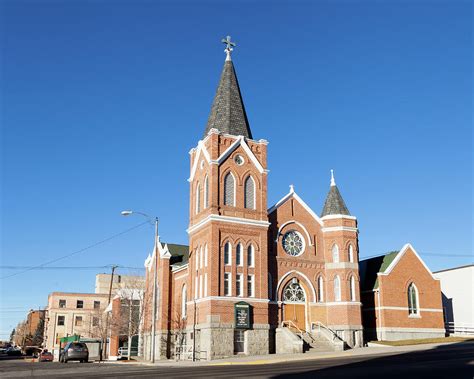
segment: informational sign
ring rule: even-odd
[[[235,328],[240,329],[250,329],[251,317],[251,305],[245,302],[239,302],[234,305],[235,317]]]

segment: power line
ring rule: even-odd
[[[90,245],[86,247],[66,255],[52,260],[39,265],[33,266],[29,268],[16,273],[11,274],[0,278],[1,279],[6,279],[18,275],[25,273],[30,271],[59,261],[65,259],[83,252],[97,246],[109,241],[113,239],[129,232],[142,226],[143,225],[148,224],[148,220],[141,223],[123,231]]]
[[[100,269],[109,269],[112,265],[106,265],[104,266],[50,266],[42,267],[44,266],[39,267],[35,266],[0,266],[0,269],[11,270],[26,270],[24,269],[33,270],[72,270],[70,269],[77,270],[87,270],[91,269],[95,270]],[[136,267],[124,266],[118,265],[117,267],[120,269],[146,270],[144,267]]]
[[[474,255],[470,254],[450,254],[444,253],[440,254],[430,253],[419,253],[420,255],[425,256],[447,257],[465,257],[474,258]],[[385,255],[387,254],[373,254],[375,255],[366,256],[362,256],[359,258],[363,259],[367,259],[376,257],[380,257]]]

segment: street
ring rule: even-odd
[[[76,363],[61,364],[56,362],[52,363],[40,363],[19,359],[4,360],[0,362],[0,377],[6,378],[39,376],[51,378],[70,377],[78,378],[97,377],[109,378],[122,377],[141,377],[145,378],[166,377],[186,378],[219,377],[284,378],[292,377],[345,378],[349,377],[354,378],[380,377],[385,378],[474,378],[474,343],[459,343],[440,346],[430,350],[421,350],[403,353],[397,352],[387,352],[361,356],[344,356],[336,358],[315,357],[311,359],[297,360],[268,364],[230,364],[229,361],[224,362],[216,361],[194,364],[187,362],[183,364],[158,364],[154,366],[122,363],[90,363],[86,364]]]

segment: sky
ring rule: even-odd
[[[1,197],[0,339],[5,339],[30,308],[45,307],[50,291],[93,292],[96,272],[110,272],[108,265],[119,264],[119,274],[143,273],[143,263],[153,246],[153,228],[140,215],[120,216],[122,209],[133,209],[159,218],[162,241],[187,244],[189,150],[196,146],[203,133],[225,57],[220,40],[229,34],[237,44],[232,56],[254,138],[268,140],[269,208],[289,191],[289,184],[319,215],[329,188],[331,168],[350,212],[358,218],[361,258],[396,250],[409,241],[433,271],[473,262],[472,247],[472,4],[468,1],[226,1],[44,1],[0,0],[1,29]],[[77,252],[70,257],[48,265],[65,269],[23,270]],[[112,236],[110,240],[80,251]]]

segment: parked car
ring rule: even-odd
[[[53,354],[52,353],[47,350],[49,349],[45,349],[40,353],[38,358],[39,362],[52,362],[54,358]]]
[[[81,363],[88,362],[89,354],[88,349],[86,344],[82,342],[69,342],[61,351],[59,361],[65,363],[69,361],[76,360],[80,361]]]
[[[22,354],[21,350],[17,348],[13,347],[9,347],[6,352],[8,356],[21,356]]]

